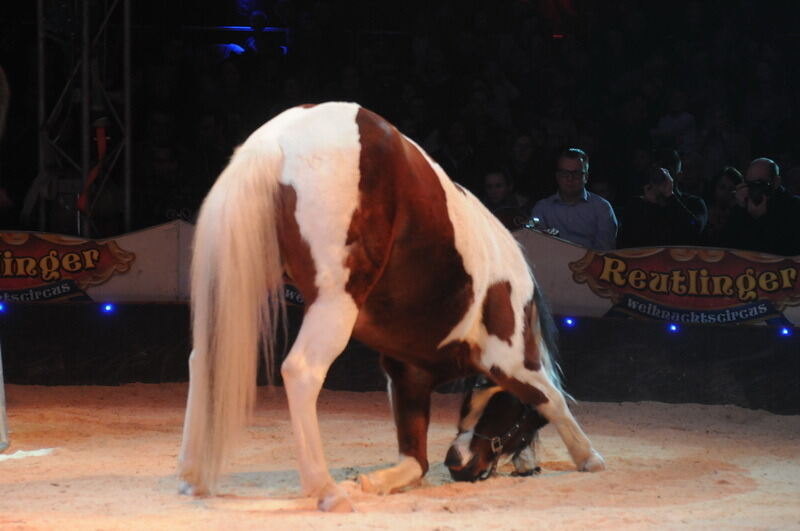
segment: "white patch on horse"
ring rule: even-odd
[[[283,170],[280,181],[294,188],[297,199],[295,216],[302,236],[307,242],[316,267],[316,284],[322,298],[327,291],[343,292],[351,272],[344,266],[348,253],[346,238],[353,214],[359,205],[360,159],[360,135],[356,119],[360,106],[350,103],[327,103],[292,113],[293,122],[291,127],[284,127],[277,140],[284,154]]]
[[[404,488],[413,484],[420,480],[423,475],[423,471],[418,461],[414,457],[400,455],[398,464],[393,467],[376,471],[369,474],[363,474],[359,476],[359,482],[364,492],[379,494],[389,494],[394,491]]]
[[[500,386],[496,386],[484,389],[475,389],[470,399],[469,410],[468,414],[460,421],[458,426],[460,431],[472,431],[475,427],[483,414],[489,401],[494,395],[502,390]]]
[[[291,412],[291,419],[300,458],[301,479],[305,491],[317,497],[323,510],[346,510],[352,508],[343,490],[332,481],[324,457],[315,401],[331,364],[344,348],[352,332],[358,312],[355,302],[345,288],[350,274],[345,262],[348,252],[346,241],[352,215],[359,205],[360,159],[360,136],[356,118],[360,106],[344,103],[328,103],[305,109],[295,109],[284,114],[272,128],[257,132],[243,147],[259,149],[259,142],[277,142],[283,155],[279,182],[293,187],[297,198],[295,216],[301,235],[308,244],[316,272],[314,281],[318,291],[316,300],[308,307],[299,334],[281,368]]]
[[[451,449],[455,449],[459,457],[459,466],[463,467],[471,461],[473,457],[472,452],[470,448],[470,444],[474,435],[474,430],[468,430],[459,434],[451,444]]]

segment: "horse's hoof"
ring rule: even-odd
[[[200,488],[186,481],[182,481],[179,487],[179,494],[183,495],[192,496],[198,497],[207,495],[209,493],[204,489]]]
[[[592,451],[592,455],[586,460],[583,463],[579,468],[580,471],[585,472],[596,472],[601,471],[605,469],[605,462],[603,458],[600,454],[595,451]]]
[[[343,513],[354,512],[354,508],[348,496],[342,492],[337,491],[326,495],[321,498],[318,503],[318,509],[324,512]]]
[[[379,483],[377,483],[370,478],[370,475],[366,474],[359,474],[358,481],[361,486],[362,492],[370,494],[376,494],[381,495],[388,494],[383,486]]]
[[[378,492],[376,487],[369,478],[369,476],[365,474],[360,474],[358,477],[358,483],[360,484],[362,492],[371,494],[375,494]]]

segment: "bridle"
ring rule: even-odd
[[[473,430],[473,436],[483,440],[489,441],[492,452],[492,458],[494,459],[498,457],[504,445],[518,433],[533,410],[530,405],[524,405],[521,417],[501,436],[490,437]],[[522,446],[529,442],[524,434],[521,439]]]
[[[532,413],[532,407],[526,403],[523,407],[522,415],[517,420],[503,435],[491,437],[473,430],[473,436],[483,440],[489,441],[492,452],[492,459],[496,462],[504,445],[516,435],[521,429],[525,422]],[[485,389],[496,385],[481,375],[476,380],[472,387],[474,389]],[[524,434],[521,439],[522,446],[528,443],[527,437]]]

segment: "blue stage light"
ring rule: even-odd
[[[680,329],[679,325],[675,323],[669,323],[667,326],[667,330],[671,333],[677,333],[681,330]]]
[[[572,317],[565,317],[562,321],[563,325],[570,328],[575,326],[576,324],[576,319]]]
[[[102,309],[103,313],[109,314],[114,312],[115,311],[115,307],[113,304],[109,303],[105,303],[102,305]]]
[[[793,332],[791,328],[787,327],[782,327],[779,332],[781,336],[788,337],[786,336],[791,336]]]
[[[4,313],[6,311],[6,307],[5,303],[0,302],[0,313]]]

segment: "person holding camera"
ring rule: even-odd
[[[791,195],[781,184],[779,165],[769,158],[757,158],[751,162],[746,172],[744,182],[737,186],[734,195],[736,203],[722,232],[721,242],[725,247],[762,252],[785,256],[800,256],[800,197]]]
[[[661,246],[696,245],[699,241],[702,224],[676,193],[672,176],[668,170],[654,164],[639,177],[641,195],[633,198],[623,212],[617,243],[618,248]]]

